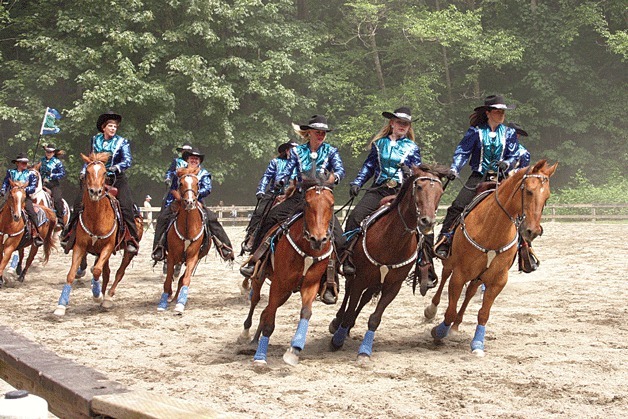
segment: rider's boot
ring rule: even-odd
[[[232,248],[224,243],[214,236],[212,236],[212,238],[215,244],[217,250],[222,259],[227,262],[230,262],[234,260],[234,253]]]
[[[323,303],[330,305],[336,304],[338,297],[338,276],[336,275],[335,262],[333,259],[329,262],[326,273],[323,277],[322,280],[325,286],[325,289],[320,298]],[[328,280],[333,276],[333,280]]]
[[[241,267],[240,268],[240,272],[244,277],[248,278],[252,276],[254,272],[255,268],[255,262],[251,260],[245,265]]]
[[[434,252],[437,257],[442,260],[447,259],[448,255],[449,256],[452,238],[452,232],[441,232],[434,246]]]
[[[165,254],[165,232],[160,238],[151,255],[152,260],[156,262],[164,260],[166,255]]]
[[[36,247],[41,247],[44,243],[44,242],[40,235],[38,228],[33,223],[32,228],[32,233],[31,231],[33,243]]]

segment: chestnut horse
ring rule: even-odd
[[[258,346],[254,358],[254,365],[266,365],[267,351],[270,337],[275,329],[276,310],[284,304],[294,292],[300,292],[301,298],[300,320],[295,334],[291,342],[291,346],[283,356],[284,361],[292,366],[298,364],[300,351],[304,348],[310,318],[312,314],[312,305],[319,291],[322,276],[326,271],[329,259],[334,249],[330,223],[333,217],[334,196],[333,191],[333,174],[329,176],[317,174],[315,178],[304,178],[302,185],[304,192],[304,213],[285,231],[281,228],[283,234],[278,238],[272,253],[252,277],[251,301],[249,314],[244,323],[244,329],[238,341],[248,340],[254,310],[260,299],[261,288],[266,277],[271,280],[268,305],[261,314],[260,321],[254,340],[258,340]],[[274,228],[269,234],[273,234]]]
[[[451,255],[443,261],[442,281],[431,303],[424,312],[426,318],[431,319],[435,316],[445,282],[451,276],[448,288],[449,299],[443,322],[431,330],[432,337],[438,342],[447,336],[453,324],[456,328],[461,322],[467,304],[476,291],[480,283],[486,284],[481,308],[478,313],[478,323],[471,344],[471,351],[478,356],[484,356],[484,342],[485,328],[493,302],[507,283],[509,270],[515,259],[519,234],[529,242],[542,233],[541,219],[544,206],[550,195],[550,178],[556,170],[558,163],[550,166],[542,159],[531,168],[519,171],[498,185],[497,189],[470,211],[463,212],[462,222],[456,229],[453,239]],[[457,314],[457,304],[464,285],[469,281],[465,302]]]
[[[212,242],[207,239],[207,245],[202,249],[205,235],[205,213],[202,205],[198,200],[199,187],[197,175],[200,169],[196,168],[181,168],[177,170],[178,182],[178,190],[171,208],[176,215],[175,221],[167,234],[167,246],[168,250],[167,263],[167,271],[164,283],[164,290],[158,306],[158,311],[165,311],[170,301],[176,300],[175,314],[182,315],[187,301],[191,276],[199,262],[209,251]],[[179,279],[176,293],[173,297],[172,283],[176,266],[185,263],[186,268],[183,274]]]
[[[134,255],[125,251],[121,265],[116,274],[115,280],[110,290],[106,292],[110,273],[109,259],[119,245],[122,240],[118,233],[120,228],[114,208],[118,205],[116,198],[110,195],[105,184],[107,176],[105,164],[109,157],[109,153],[93,153],[88,156],[81,154],[82,159],[86,163],[84,183],[82,194],[83,211],[79,215],[76,230],[76,238],[72,250],[72,263],[54,315],[64,316],[69,301],[72,285],[80,265],[87,253],[96,255],[97,259],[92,269],[92,292],[95,301],[100,302],[103,308],[112,308],[116,288],[123,276],[124,272]],[[135,220],[138,228],[138,235],[140,239],[143,232],[141,218]],[[102,288],[100,282],[101,274],[103,277]]]
[[[29,170],[37,177],[37,185],[34,193],[30,196],[33,202],[35,209],[44,207],[50,209],[55,216],[56,223],[52,227],[53,232],[60,231],[61,227],[59,226],[51,196],[48,191],[43,188],[43,184],[39,170],[41,163],[38,163]],[[18,249],[18,262],[15,268],[10,270],[18,275],[18,279],[21,283],[24,280],[26,272],[32,264],[39,250],[37,246],[31,243],[28,256],[24,269],[22,265],[24,258],[24,246]],[[48,220],[45,224],[39,227],[42,238],[45,238],[50,228],[50,222],[49,213],[45,212]],[[67,202],[63,200],[65,208],[65,214],[62,221],[64,225],[69,221],[69,208]]]
[[[424,242],[424,235],[432,233],[436,220],[436,211],[443,192],[441,178],[447,175],[446,167],[434,167],[422,166],[412,168],[412,176],[405,181],[401,189],[384,214],[371,223],[365,225],[365,229],[358,237],[353,253],[353,260],[356,267],[355,276],[347,278],[344,300],[335,318],[330,325],[330,329],[334,334],[330,344],[334,351],[342,346],[360,311],[377,293],[381,292],[376,308],[369,318],[367,331],[358,352],[358,361],[363,362],[370,360],[375,332],[379,326],[384,311],[397,295],[415,261]]]
[[[26,225],[28,217],[23,211],[25,206],[26,198],[26,191],[27,183],[10,181],[10,189],[8,198],[6,203],[0,212],[0,236],[2,236],[2,240],[0,240],[0,251],[2,255],[2,260],[0,263],[0,287],[5,282],[1,276],[10,260],[14,251],[18,249],[20,260],[20,267],[23,256],[23,249],[32,244],[32,239],[23,240],[26,230]],[[56,222],[56,217],[53,211],[45,207],[39,207],[39,210],[44,211],[47,221],[42,224],[39,228],[40,234],[44,242],[44,264],[48,262],[53,244],[53,233]],[[24,268],[19,271],[18,281],[23,282],[27,271],[31,265],[37,252],[37,246],[32,246],[28,259]]]

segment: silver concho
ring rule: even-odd
[[[492,131],[488,134],[491,139],[494,139],[497,135],[497,133],[496,132],[492,132]]]
[[[394,188],[398,186],[398,184],[397,180],[393,179],[390,179],[386,181],[386,186],[389,188]]]
[[[314,160],[318,157],[318,153],[316,151],[312,151],[311,153],[310,151],[310,158]]]

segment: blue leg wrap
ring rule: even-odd
[[[332,341],[335,346],[338,347],[342,346],[344,343],[348,334],[348,328],[345,328],[341,326],[339,326],[333,336]]]
[[[248,297],[249,301],[252,300],[253,295],[254,291],[252,287],[249,293],[249,296]]]
[[[309,325],[309,320],[305,319],[300,319],[297,329],[293,338],[291,342],[291,346],[299,350],[303,350],[306,341],[306,337]]]
[[[485,327],[485,326],[480,325],[477,325],[476,329],[475,334],[472,341],[471,342],[471,349],[472,351],[477,349],[484,350]]]
[[[450,326],[445,325],[444,321],[436,327],[435,333],[437,338],[440,339],[446,338],[451,328],[451,324]]]
[[[12,257],[10,264],[10,267],[14,269],[16,269],[19,261],[19,255],[15,254]]]
[[[166,293],[162,293],[158,306],[159,310],[160,309],[166,310],[168,306],[168,299],[169,295]]]
[[[359,354],[364,354],[370,357],[372,353],[372,349],[374,338],[374,331],[368,330],[365,334],[362,343],[359,348],[358,353]]]
[[[187,303],[189,288],[188,286],[182,286],[178,297],[177,303],[185,305]]]
[[[100,296],[101,294],[101,285],[99,281],[94,278],[92,278],[91,283],[91,287],[93,296],[96,298]]]
[[[257,350],[254,356],[254,360],[257,360],[266,361],[269,341],[269,337],[263,336],[261,337],[260,337]]]
[[[69,304],[69,300],[71,291],[71,285],[67,284],[63,286],[63,288],[58,304],[61,305],[66,306]]]

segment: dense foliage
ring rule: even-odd
[[[99,113],[111,109],[124,115],[120,133],[132,141],[134,160],[131,181],[138,202],[143,191],[158,195],[163,188],[159,181],[178,144],[189,141],[207,153],[205,166],[213,173],[217,195],[227,203],[251,203],[256,183],[278,145],[292,135],[289,123],[304,121],[314,113],[325,113],[335,129],[328,141],[340,147],[349,178],[354,177],[363,160],[367,143],[384,122],[380,112],[404,105],[413,108],[414,128],[425,159],[449,164],[453,150],[468,125],[469,112],[488,94],[500,93],[519,106],[507,116],[524,126],[531,135],[523,140],[535,160],[542,158],[561,161],[553,186],[582,187],[582,178],[592,187],[612,188],[618,179],[625,179],[628,156],[626,117],[628,40],[625,1],[462,0],[458,1],[365,0],[317,2],[310,0],[128,0],[84,0],[76,3],[57,0],[0,0],[0,132],[5,165],[17,151],[34,150],[46,105],[62,111],[61,134],[40,141],[53,141],[69,152],[68,163],[71,173],[78,173],[78,153],[85,150]]]

